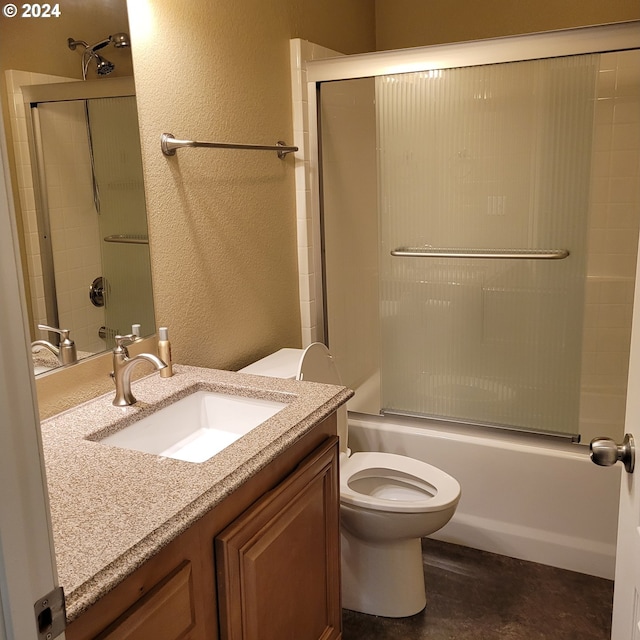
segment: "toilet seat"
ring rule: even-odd
[[[425,513],[442,510],[457,503],[460,496],[460,485],[455,479],[439,469],[421,461],[400,455],[380,452],[362,452],[353,454],[349,457],[342,456],[340,471],[340,498],[342,504],[378,511],[401,513]]]

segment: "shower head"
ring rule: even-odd
[[[113,44],[115,48],[126,48],[130,46],[130,42],[128,34],[121,32],[109,36],[105,39],[98,42],[91,46],[86,47],[93,52],[97,51],[109,45],[109,44]]]
[[[130,45],[129,35],[123,32],[119,32],[108,37],[92,45],[82,40],[75,40],[72,38],[68,38],[67,42],[70,49],[75,50],[77,46],[81,45],[84,49],[82,56],[82,67],[83,79],[86,79],[88,67],[91,61],[94,60],[96,64],[96,71],[99,76],[105,76],[111,73],[114,69],[115,65],[101,56],[96,52],[111,44],[117,49],[128,48]]]
[[[130,46],[130,42],[128,34],[124,33],[125,32],[120,32],[109,36],[110,41],[112,42],[115,48],[125,48]]]
[[[103,76],[110,74],[114,69],[115,65],[95,52],[92,56],[96,62],[96,68],[98,75]]]

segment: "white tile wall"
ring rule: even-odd
[[[314,245],[319,247],[319,242],[314,238],[319,238],[319,228],[313,226],[319,223],[312,214],[312,190],[315,177],[311,172],[309,158],[311,154],[309,128],[309,97],[307,92],[306,61],[342,55],[334,51],[300,39],[293,39],[290,43],[294,136],[294,145],[300,149],[295,155],[295,170],[299,280],[299,289],[302,324],[302,342],[305,347],[314,342],[323,340],[322,302],[318,297],[316,286],[320,283],[318,258],[314,253]]]
[[[640,72],[640,50],[601,55],[601,59],[595,109],[590,208],[589,240],[583,349],[580,430],[583,442],[588,442],[592,437],[603,435],[620,438],[623,432],[633,301],[634,282],[640,226]]]

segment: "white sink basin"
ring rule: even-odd
[[[205,461],[283,409],[287,403],[230,395],[214,392],[198,391],[115,433],[99,440],[104,444],[197,463]]]

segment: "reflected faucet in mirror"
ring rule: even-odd
[[[64,365],[71,364],[77,361],[77,353],[75,343],[69,338],[70,331],[66,329],[60,329],[42,324],[38,324],[38,329],[55,333],[60,336],[58,347],[46,340],[40,339],[32,342],[31,345],[32,352],[37,351],[39,347],[46,349],[57,357],[59,364]]]

